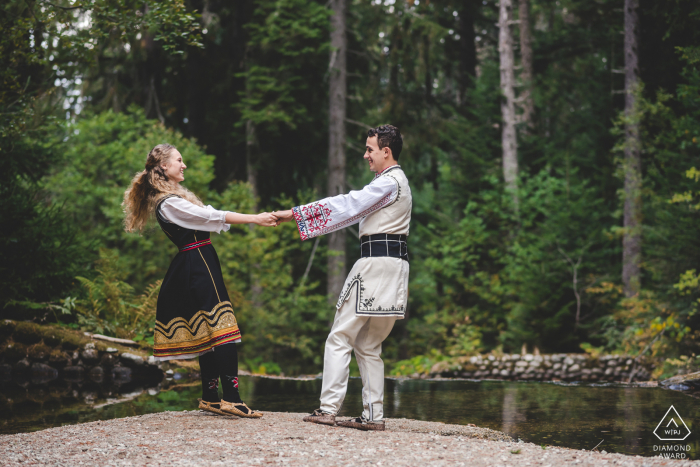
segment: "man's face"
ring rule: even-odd
[[[384,151],[381,150],[378,145],[378,139],[376,135],[372,137],[368,137],[366,141],[366,151],[364,155],[364,159],[368,161],[369,169],[373,172],[377,172],[379,167],[383,166],[384,158]]]

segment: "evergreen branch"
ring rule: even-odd
[[[352,124],[363,127],[364,128],[369,130],[369,129],[373,128],[373,127],[365,123],[347,118],[346,117],[345,121]]]
[[[56,8],[59,8],[65,11],[68,11],[78,9],[82,9],[84,8],[82,4],[80,5],[70,7],[66,7],[58,5],[48,1],[49,0],[40,0],[40,1]]]

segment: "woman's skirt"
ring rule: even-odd
[[[154,332],[154,356],[158,361],[193,358],[209,351],[215,346],[232,342],[240,342],[241,335],[223,279],[218,257],[213,245],[206,245],[202,247],[178,253],[173,260],[163,281],[157,302],[156,321]]]

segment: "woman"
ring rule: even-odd
[[[158,224],[179,250],[168,270],[162,284],[157,303],[154,343],[154,357],[160,361],[199,357],[202,381],[202,397],[198,408],[222,415],[231,414],[249,418],[262,418],[262,413],[251,410],[241,399],[238,390],[238,360],[236,343],[241,342],[241,335],[223,279],[217,254],[210,241],[210,232],[229,231],[229,224],[253,223],[263,226],[278,226],[278,219],[270,213],[251,215],[215,210],[210,206],[205,207],[198,197],[181,185],[186,167],[178,150],[169,144],[160,144],[152,149],[148,155],[144,172],[137,173],[124,196],[125,228],[127,232],[142,231],[151,215],[155,215]],[[219,400],[218,389],[219,378],[223,388],[223,400]]]

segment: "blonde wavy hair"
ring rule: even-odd
[[[125,216],[124,224],[126,232],[143,231],[149,220],[154,213],[158,201],[166,195],[173,194],[185,199],[200,207],[204,205],[196,195],[179,184],[170,181],[162,167],[163,162],[167,165],[169,159],[176,148],[169,144],[159,144],[150,151],[146,160],[145,169],[135,175],[129,187],[125,192],[122,205]]]

